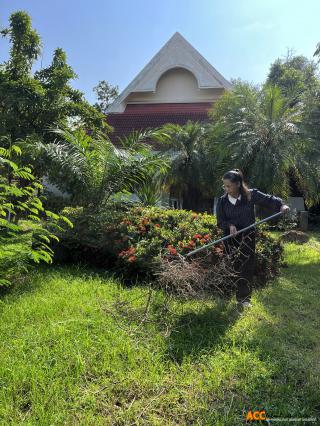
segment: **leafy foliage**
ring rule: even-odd
[[[202,123],[189,121],[184,125],[168,124],[163,127],[165,134],[165,147],[172,156],[172,163],[167,180],[168,185],[172,186],[176,195],[183,200],[183,209],[197,210],[201,202],[201,197],[214,196],[210,189],[210,181],[213,177],[207,155],[207,127]]]
[[[317,65],[314,61],[310,60],[303,56],[295,56],[289,51],[287,55],[284,59],[278,59],[271,65],[268,77],[266,83],[268,84],[275,85],[280,88],[282,95],[287,99],[291,106],[300,101],[305,93],[320,87],[319,82],[319,78],[317,74]]]
[[[124,204],[110,204],[108,208],[95,212],[81,208],[67,208],[62,211],[74,224],[74,228],[60,236],[61,242],[57,250],[57,259],[74,262],[85,261],[96,266],[105,267],[122,275],[127,279],[131,279],[137,275],[152,277],[158,272],[162,258],[174,258],[181,254],[185,254],[222,236],[222,232],[216,225],[216,217],[212,215],[183,210],[168,210],[157,207],[125,206]],[[261,281],[271,278],[278,272],[282,251],[282,247],[262,230],[258,234],[256,272]],[[214,261],[218,262],[224,250],[221,244],[210,248]]]
[[[233,90],[223,95],[216,103],[210,114],[212,119],[211,146],[211,154],[213,158],[218,151],[224,170],[231,169],[235,164],[244,171],[245,176],[250,176],[250,182],[265,192],[275,192],[285,199],[290,195],[289,173],[293,171],[297,184],[306,197],[306,204],[316,202],[320,197],[313,183],[319,178],[320,166],[318,148],[303,130],[302,121],[304,111],[300,103],[290,106],[278,87],[266,85],[259,89],[247,83],[239,81],[234,84]],[[313,160],[309,163],[312,156]]]
[[[102,207],[113,195],[133,193],[137,189],[142,195],[143,187],[151,176],[159,175],[163,176],[168,169],[170,161],[165,155],[152,152],[150,148],[141,142],[152,134],[157,135],[157,131],[137,133],[126,138],[122,143],[127,148],[122,150],[117,148],[101,133],[96,137],[88,135],[81,127],[75,130],[61,129],[53,130],[58,139],[52,143],[44,144],[40,141],[30,141],[29,149],[34,152],[38,151],[38,160],[45,163],[50,181],[58,186],[61,191],[68,192],[71,196],[72,205],[90,206],[95,209]]]
[[[102,79],[94,89],[93,89],[97,96],[98,101],[95,105],[95,106],[99,111],[103,113],[107,113],[107,110],[109,106],[112,102],[118,95],[119,94],[119,90],[118,86],[114,86],[110,85],[107,81],[103,80]]]
[[[9,60],[0,66],[0,136],[6,136],[9,141],[15,141],[19,138],[24,139],[33,135],[46,141],[50,141],[50,134],[47,129],[54,125],[66,125],[73,121],[80,122],[89,129],[93,131],[97,129],[109,129],[105,122],[104,115],[100,113],[84,99],[83,94],[70,86],[70,80],[76,78],[76,74],[66,62],[66,53],[60,48],[55,50],[51,65],[32,74],[32,67],[41,53],[41,44],[40,37],[31,25],[31,20],[27,13],[19,11],[11,14],[9,27],[1,31],[1,35],[8,38],[11,46]]]
[[[13,145],[8,149],[0,146],[0,241],[1,245],[0,256],[0,285],[9,285],[11,277],[19,271],[27,269],[28,264],[31,260],[37,263],[41,261],[52,263],[53,251],[49,244],[54,240],[59,240],[57,236],[42,225],[41,218],[51,223],[51,227],[63,232],[61,222],[73,226],[67,217],[52,212],[44,208],[38,193],[43,187],[35,178],[30,167],[19,167],[14,160],[14,156],[21,156],[21,150],[18,146]],[[21,216],[28,221],[27,225],[19,223]]]
[[[37,32],[31,27],[31,20],[29,16],[26,12],[15,12],[10,17],[10,23],[9,27],[4,29],[0,32],[3,37],[8,37],[11,44],[10,55],[10,59],[7,65],[7,69],[11,76],[15,79],[26,76],[30,73],[33,62],[37,59],[41,51],[40,44],[40,38]]]

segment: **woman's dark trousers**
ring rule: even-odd
[[[255,229],[250,229],[243,232],[224,241],[226,252],[230,256],[230,260],[233,264],[233,267],[237,275],[234,279],[234,283],[236,287],[236,298],[238,302],[250,301],[252,290],[253,278],[255,267],[255,246],[256,234]]]

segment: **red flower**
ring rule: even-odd
[[[136,256],[132,255],[134,256],[130,256],[128,259],[129,262],[131,263],[136,261]]]
[[[167,250],[169,250],[170,254],[172,254],[176,255],[177,254],[177,250],[175,248],[171,247]]]
[[[200,239],[202,236],[200,234],[196,234],[192,237],[195,239]]]
[[[210,239],[210,238],[209,234],[205,234],[204,237],[204,238],[209,239]]]
[[[125,257],[133,255],[136,251],[137,250],[133,247],[128,247],[130,248],[121,251],[118,255],[118,257]]]
[[[161,227],[160,224],[156,223],[158,224],[155,224],[155,227],[160,228]]]

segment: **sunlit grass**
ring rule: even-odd
[[[320,319],[320,242],[313,233],[313,237],[307,244],[299,245],[291,243],[285,245],[285,260],[289,267],[281,269],[281,276],[253,294],[253,309],[241,312],[237,311],[234,298],[225,302],[212,300],[184,303],[173,300],[166,315],[159,308],[164,300],[160,293],[155,294],[147,320],[139,326],[148,295],[147,289],[142,287],[124,288],[114,277],[93,272],[80,267],[47,267],[31,274],[27,282],[10,290],[0,301],[0,424],[23,424],[154,425],[241,425],[248,409],[266,409],[268,417],[320,417],[320,345],[319,341]],[[129,307],[123,307],[124,316],[109,314],[116,299],[129,302]]]

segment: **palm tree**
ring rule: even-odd
[[[166,192],[167,188],[166,182],[167,174],[160,171],[156,172],[150,172],[143,181],[136,184],[132,187],[132,192],[137,196],[137,200],[135,202],[144,206],[156,206],[164,208],[169,208],[169,204],[165,201],[164,201],[163,197]]]
[[[160,206],[166,208],[170,207],[163,199],[163,195],[168,191],[167,179],[171,161],[170,157],[164,152],[154,152],[151,145],[144,143],[147,141],[156,141],[165,145],[170,143],[168,134],[162,129],[147,129],[142,131],[135,130],[126,136],[118,139],[121,146],[122,146],[123,152],[130,153],[136,158],[147,160],[151,166],[156,161],[157,167],[150,167],[145,170],[143,179],[133,183],[128,186],[128,190],[124,191],[125,195],[130,195],[135,194],[138,200],[132,200],[124,198],[121,193],[117,195],[124,200],[145,206]]]
[[[168,124],[163,127],[169,152],[172,157],[172,162],[170,171],[167,180],[167,185],[173,189],[179,198],[183,199],[183,209],[198,211],[202,206],[204,195],[206,195],[207,188],[204,184],[204,179],[203,172],[206,168],[206,126],[202,123],[189,121],[184,125]]]
[[[303,130],[302,124],[304,108],[301,102],[290,108],[276,86],[265,85],[260,89],[249,84],[238,81],[234,85],[233,90],[223,95],[217,102],[209,114],[212,119],[211,129],[209,133],[208,156],[216,166],[219,157],[218,168],[221,172],[237,167],[243,170],[249,184],[259,187],[263,191],[276,193],[286,199],[290,194],[290,175],[294,177],[298,187],[310,203],[319,197],[312,182],[319,177],[319,152],[315,145]],[[316,156],[313,167],[308,167],[311,153]],[[216,189],[220,190],[221,180],[216,183]]]
[[[149,130],[143,133],[139,132],[121,141],[124,149],[116,148],[106,136],[101,134],[96,137],[90,136],[83,129],[79,128],[75,130],[63,129],[53,130],[57,137],[54,143],[44,144],[39,141],[30,142],[29,147],[36,151],[38,160],[45,164],[49,180],[61,190],[70,194],[72,205],[90,206],[95,209],[103,206],[113,195],[118,193],[132,191],[136,185],[141,184],[152,174],[158,172],[165,173],[169,166],[169,160],[163,155],[152,153],[150,148],[142,143],[147,137],[151,137],[153,133]],[[156,129],[153,136],[157,137]]]
[[[320,204],[320,89],[316,89],[305,94],[303,101],[304,103],[303,130],[309,145],[307,152],[303,157],[299,159],[297,166],[300,169],[304,171],[309,170],[309,172],[305,173],[305,181],[306,203],[310,204],[315,201]],[[314,194],[318,194],[318,198],[314,197]]]

